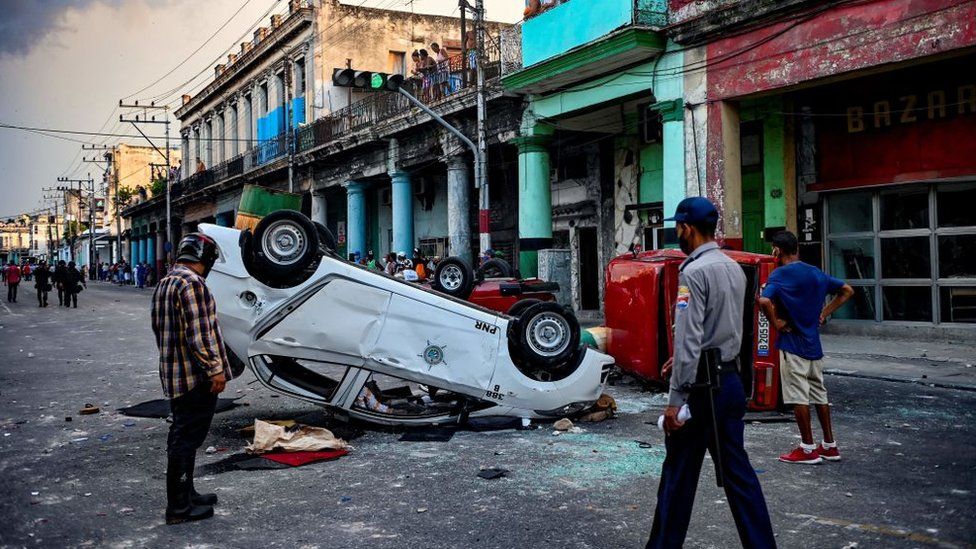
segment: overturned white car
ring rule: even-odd
[[[263,384],[277,392],[326,406],[338,414],[381,424],[418,424],[462,421],[467,417],[504,415],[525,418],[559,418],[587,407],[601,395],[613,358],[592,349],[579,347],[579,324],[570,311],[553,303],[528,303],[510,317],[446,295],[472,270],[459,261],[444,261],[435,274],[434,291],[347,262],[334,255],[335,240],[326,228],[293,211],[277,211],[263,218],[252,232],[204,224],[199,229],[217,242],[220,257],[206,280],[216,299],[221,327],[230,352],[245,361]]]

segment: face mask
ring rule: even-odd
[[[682,252],[689,256],[693,251],[691,244],[684,236],[687,232],[687,229],[679,232],[678,236],[679,242],[679,246]]]

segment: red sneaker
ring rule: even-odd
[[[806,451],[801,447],[798,447],[789,453],[781,455],[778,460],[785,463],[808,464],[818,464],[823,461],[817,451],[818,450]]]
[[[836,445],[831,448],[825,448],[821,443],[816,451],[822,459],[830,461],[837,461],[841,460],[841,456],[838,448]]]

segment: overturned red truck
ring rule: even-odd
[[[662,384],[661,368],[673,353],[673,318],[677,293],[679,267],[687,256],[679,250],[666,249],[625,254],[613,259],[606,268],[605,285],[606,349],[622,370],[646,381]],[[742,267],[747,279],[743,324],[743,341],[740,355],[743,384],[749,397],[748,407],[752,411],[771,411],[779,406],[779,355],[776,343],[776,333],[759,307],[758,300],[762,289],[776,265],[772,256],[724,249],[726,254]]]

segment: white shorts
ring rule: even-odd
[[[811,360],[780,350],[780,378],[784,403],[804,405],[813,404],[828,404],[827,393],[823,381],[823,359]]]

